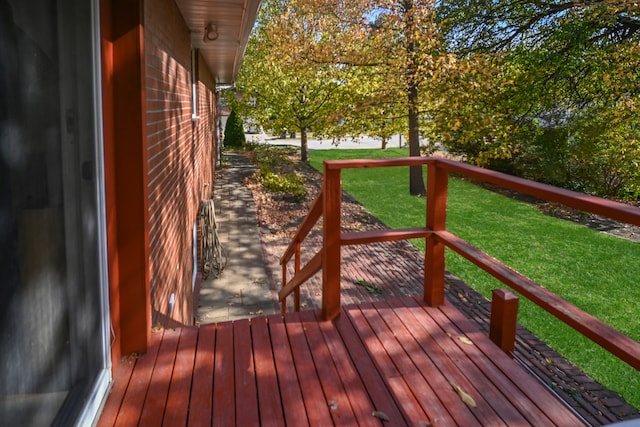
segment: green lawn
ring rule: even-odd
[[[459,179],[450,179],[447,218],[447,229],[557,294],[636,340],[640,340],[640,244],[628,241],[539,213],[535,207],[491,192]],[[634,406],[640,407],[640,372],[620,361],[522,297],[520,303],[519,322],[608,388],[618,391]],[[343,187],[372,213],[391,228],[423,226],[425,219],[425,200],[408,195],[408,168],[343,169]],[[489,298],[491,290],[506,286],[447,249],[447,269]],[[357,149],[312,151],[310,155],[312,165],[322,171],[322,160],[408,156],[406,149]],[[415,240],[415,245],[424,250],[424,240]]]

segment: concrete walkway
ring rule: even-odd
[[[225,153],[224,157],[227,165],[216,179],[214,194],[214,200],[219,239],[227,258],[226,266],[219,277],[204,280],[200,289],[197,319],[200,324],[247,318],[279,312],[279,306],[276,300],[276,295],[269,288],[257,223],[255,203],[251,191],[242,185],[242,181],[254,173],[256,169],[249,159],[241,154]]]

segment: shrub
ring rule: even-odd
[[[254,146],[254,160],[259,166],[258,178],[262,183],[265,189],[274,193],[280,193],[292,196],[299,201],[303,200],[307,193],[304,184],[304,179],[296,174],[294,165],[288,157],[289,152],[286,148],[266,146]]]
[[[224,141],[223,143],[225,147],[234,148],[242,148],[246,145],[246,141],[241,117],[234,111],[231,111],[230,116],[228,117],[224,133]]]
[[[260,176],[264,187],[270,191],[276,193],[281,193],[290,194],[298,200],[303,200],[306,195],[306,191],[303,184],[303,180],[295,174],[283,175],[271,172],[268,168],[261,168]]]

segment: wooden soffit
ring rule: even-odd
[[[175,0],[191,33],[192,46],[200,50],[201,55],[214,76],[217,85],[229,85],[233,84],[237,76],[252,28],[255,22],[261,0]],[[209,37],[205,37],[208,28]]]

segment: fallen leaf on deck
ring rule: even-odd
[[[381,420],[386,421],[390,421],[389,418],[384,412],[380,411],[373,411],[372,414],[375,417]]]
[[[477,405],[474,399],[468,394],[461,389],[458,385],[451,383],[450,383],[461,399],[464,403],[473,408],[477,407]]]
[[[459,339],[462,342],[469,345],[473,345],[473,341],[468,338],[469,337],[464,336],[460,336]]]

